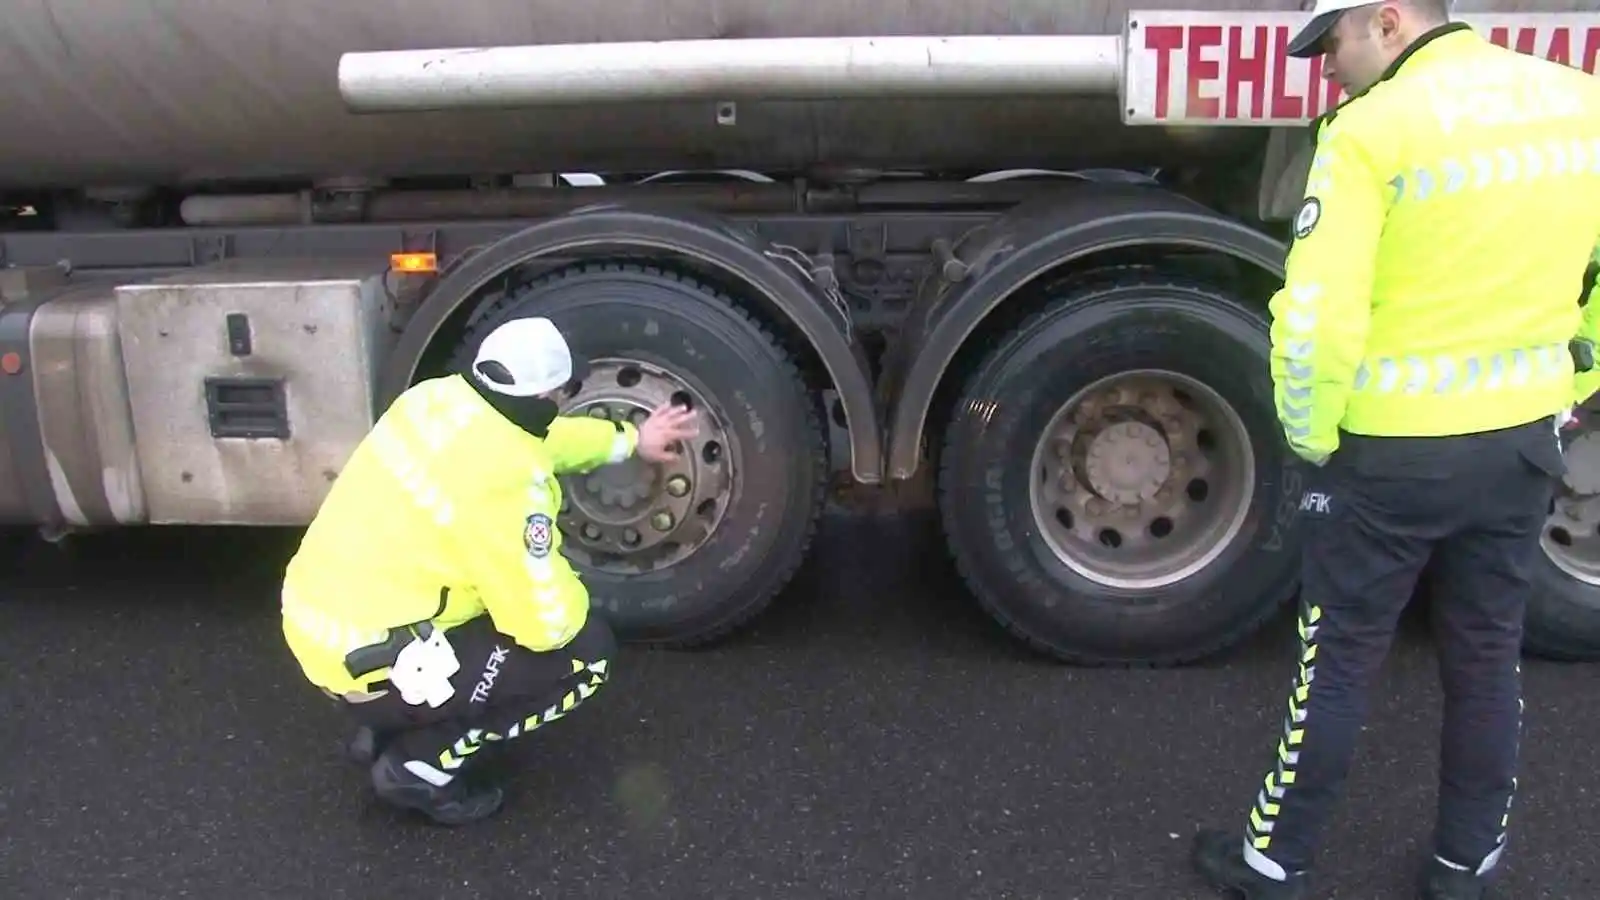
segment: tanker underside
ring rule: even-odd
[[[310,519],[344,461],[390,398],[418,378],[454,369],[498,318],[530,310],[553,317],[595,370],[566,403],[570,413],[633,420],[667,398],[704,411],[704,433],[673,466],[624,465],[566,479],[565,550],[584,573],[595,602],[629,639],[672,645],[704,643],[735,631],[771,602],[803,560],[829,494],[849,484],[881,511],[899,511],[932,491],[952,557],[978,602],[1019,640],[1060,659],[1097,664],[1171,664],[1205,657],[1253,632],[1295,591],[1301,473],[1282,448],[1266,378],[1266,300],[1278,282],[1283,244],[1178,192],[1208,187],[1179,173],[1118,171],[788,183],[749,174],[667,177],[599,187],[478,190],[504,217],[416,219],[419,209],[458,209],[466,193],[354,192],[298,197],[313,224],[10,231],[0,236],[0,397],[0,521],[42,526],[50,533],[146,524],[301,525]],[[1529,647],[1547,655],[1583,659],[1600,651],[1590,612],[1599,584],[1591,486],[1570,489],[1551,519],[1539,614],[1530,616]],[[419,253],[438,259],[438,273],[395,271]]]
[[[676,468],[624,466],[569,480],[561,524],[596,601],[631,638],[672,644],[708,641],[751,619],[791,578],[834,487],[886,485],[842,498],[894,512],[936,486],[958,564],[984,605],[1022,639],[1063,658],[1094,662],[1175,662],[1202,656],[1250,631],[1292,591],[1292,529],[1272,512],[1283,505],[1282,463],[1263,437],[1271,418],[1241,383],[1230,387],[1187,349],[1135,343],[1091,365],[1074,343],[1120,332],[1095,323],[1098,307],[1141,298],[1182,315],[1197,304],[1232,310],[1217,335],[1261,363],[1261,314],[1279,244],[1216,217],[1146,172],[1113,170],[941,180],[924,177],[788,183],[746,175],[681,176],[607,187],[503,189],[504,218],[416,220],[415,209],[387,208],[402,222],[16,231],[0,235],[10,278],[0,316],[0,351],[24,363],[0,381],[8,450],[0,460],[0,519],[63,531],[147,524],[301,525],[310,519],[344,460],[390,397],[416,378],[450,369],[498,317],[535,308],[554,318],[595,372],[568,405],[577,414],[629,418],[670,397],[706,412],[706,432]],[[982,405],[1036,382],[1060,384],[1030,407],[1025,430],[1001,439],[980,430]],[[1002,501],[1014,524],[995,527],[979,510],[996,464],[1023,476]],[[1204,583],[1229,600],[1179,626],[1160,606]],[[311,205],[311,218],[358,218],[419,195],[398,191],[350,209],[326,194]],[[1048,370],[998,371],[997,360],[1043,341],[1066,344]],[[1118,247],[1169,220],[1192,230],[1193,247]],[[391,272],[392,252],[435,253],[439,275]],[[1119,233],[1062,238],[1121,216],[1131,223]],[[1010,571],[1022,563],[1038,578],[1021,594]],[[667,595],[649,572],[698,589]],[[1025,561],[1008,557],[1021,537],[1034,547]]]

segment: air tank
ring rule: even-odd
[[[688,39],[1018,34],[1119,34],[1130,4],[1092,0],[372,0],[343,3],[313,0],[0,0],[0,188],[117,187],[283,178],[320,180],[442,174],[738,168],[789,172],[819,165],[978,170],[1042,165],[1159,164],[1165,156],[1223,151],[1249,135],[1233,128],[1177,136],[1160,129],[1119,128],[1115,96],[1061,98],[796,100],[741,104],[735,125],[719,124],[710,103],[653,102],[583,105],[555,109],[356,115],[347,111],[338,90],[339,57],[348,52],[460,47]],[[1132,4],[1142,9],[1295,10],[1299,0],[1185,0]],[[1588,0],[1460,3],[1464,11],[1578,12]]]

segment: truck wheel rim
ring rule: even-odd
[[[720,526],[732,492],[739,447],[718,406],[702,392],[660,366],[631,359],[607,358],[592,360],[590,374],[562,404],[563,414],[642,424],[653,409],[669,400],[699,412],[699,436],[682,446],[677,460],[663,464],[648,463],[636,456],[618,464],[563,478],[563,504],[558,521],[564,535],[563,549],[574,562],[591,569],[618,574],[638,574],[667,568],[695,553]]]
[[[1037,445],[1030,470],[1032,511],[1040,534],[1060,561],[1082,577],[1108,587],[1133,590],[1157,588],[1186,579],[1206,567],[1228,548],[1243,526],[1254,494],[1255,460],[1247,429],[1235,409],[1211,388],[1188,376],[1160,370],[1135,370],[1103,378],[1080,390],[1055,413]]]
[[[1546,555],[1555,566],[1573,579],[1592,586],[1600,586],[1600,538],[1596,537],[1594,522],[1590,521],[1586,525],[1573,523],[1558,512],[1551,517],[1541,537],[1541,545]],[[1583,527],[1587,529],[1587,533],[1582,532]]]
[[[1600,432],[1587,432],[1572,440],[1565,450],[1568,473],[1553,502],[1541,536],[1541,547],[1553,564],[1573,579],[1592,586],[1600,586]]]

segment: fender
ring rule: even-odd
[[[852,473],[858,482],[876,484],[882,481],[883,451],[881,423],[864,364],[829,313],[827,303],[766,252],[767,246],[751,229],[692,210],[653,211],[619,204],[604,204],[580,209],[506,236],[447,271],[411,319],[385,364],[379,380],[380,409],[385,408],[413,383],[419,361],[445,321],[493,280],[508,270],[538,258],[591,247],[624,245],[683,253],[730,274],[755,288],[768,307],[796,328],[818,354],[843,406],[850,436]]]
[[[1094,254],[1140,246],[1196,249],[1221,252],[1283,278],[1287,246],[1271,237],[1230,220],[1185,197],[1149,187],[1106,184],[1085,185],[1067,204],[1057,200],[1022,206],[964,239],[951,267],[962,280],[953,285],[944,276],[930,281],[931,294],[905,331],[916,344],[903,359],[904,375],[890,414],[890,478],[909,479],[916,473],[926,421],[937,389],[958,352],[982,320],[1018,290],[1050,270]]]

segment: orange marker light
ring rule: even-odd
[[[437,255],[433,253],[421,252],[402,252],[391,254],[391,267],[394,271],[402,273],[436,273],[438,269]]]

